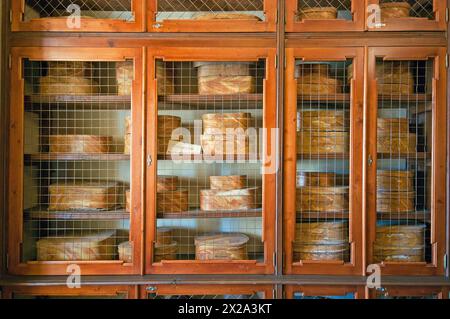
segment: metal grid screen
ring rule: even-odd
[[[33,19],[46,18],[59,18],[79,16],[85,19],[90,19],[94,18],[99,19],[114,19],[126,21],[134,21],[135,17],[132,11],[132,0],[56,0],[25,0],[25,5],[24,20],[29,21]]]
[[[351,20],[353,19],[352,10],[352,0],[298,0],[298,9],[297,16],[298,20],[332,19],[338,19]]]
[[[377,146],[378,151],[377,172],[377,211],[378,219],[376,237],[374,248],[375,261],[412,262],[431,262],[431,241],[430,237],[432,170],[431,162],[432,144],[432,134],[433,76],[434,64],[433,59],[422,61],[386,61],[380,58],[376,64],[378,100]]]
[[[353,69],[352,59],[339,62],[305,62],[301,60],[296,60],[297,102],[297,161],[296,202],[297,220],[295,232],[294,251],[294,263],[304,260],[349,262],[350,255],[349,232],[349,164],[350,142],[350,84],[352,79]]]
[[[25,89],[24,136],[24,228],[23,261],[47,261],[114,260],[119,259],[118,245],[129,240],[129,213],[126,208],[126,194],[130,187],[131,107],[131,85],[134,74],[133,61],[118,62],[60,61],[23,61]]]
[[[184,260],[263,260],[264,247],[262,240],[262,165],[259,159],[259,144],[260,130],[263,126],[263,80],[265,76],[265,61],[255,62],[169,62],[157,61],[156,68],[158,87],[158,156],[157,201],[158,227],[155,247],[154,262],[177,259]]]
[[[77,295],[71,296],[66,296],[62,295],[58,296],[48,296],[40,295],[40,296],[21,294],[14,294],[13,299],[37,300],[75,300],[80,299],[84,300],[88,299],[101,300],[106,299],[104,300],[111,299],[127,299],[127,295],[125,294],[119,294],[116,296],[75,296]]]
[[[183,0],[163,0],[158,2],[158,12],[156,16],[156,21],[171,20],[205,20],[228,19],[236,19],[265,20],[264,4],[264,0],[216,0],[212,1],[204,0],[191,0],[187,1]]]
[[[375,299],[381,299],[402,300],[421,300],[419,299],[428,300],[439,299],[439,294],[435,293],[431,293],[427,295],[421,295],[423,296],[417,295],[412,295],[410,296],[405,293],[406,294],[398,295],[400,294],[391,295],[388,290],[384,291],[377,290],[375,294]]]
[[[407,17],[424,18],[432,20],[436,19],[435,18],[435,14],[433,4],[434,0],[411,0],[400,2],[397,0],[380,0],[380,4],[383,12],[383,4],[393,3],[399,5],[396,15],[400,18],[399,13],[403,17]]]
[[[347,300],[355,299],[355,295],[354,293],[350,293],[339,295],[335,295],[323,296],[325,295],[319,296],[307,296],[302,293],[296,292],[298,293],[294,293],[294,299],[301,300]]]
[[[202,300],[200,299],[211,300],[217,299],[224,300],[254,300],[263,299],[261,293],[253,293],[255,294],[241,295],[213,295],[209,294],[201,295],[164,295],[152,294],[148,294],[148,299],[162,299],[183,300]]]

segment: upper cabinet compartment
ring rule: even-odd
[[[445,31],[447,27],[446,16],[446,0],[368,0],[368,6],[366,12],[367,29],[370,31],[417,31],[426,30],[424,31],[440,30]]]
[[[320,32],[339,31],[362,31],[364,28],[364,10],[365,8],[364,1],[358,0],[286,0],[286,28],[288,32],[311,32],[316,31]]]
[[[275,31],[277,5],[277,1],[273,0],[192,0],[188,1],[182,0],[148,0],[148,31],[153,32],[262,32]]]
[[[93,32],[139,32],[144,31],[145,26],[144,11],[144,0],[114,0],[110,1],[102,0],[17,0],[12,2],[12,31],[38,31]]]

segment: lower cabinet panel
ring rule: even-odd
[[[368,298],[371,299],[448,299],[448,288],[438,286],[434,287],[416,287],[387,286],[377,290],[372,289],[368,291]]]
[[[335,300],[358,299],[365,299],[365,286],[355,286],[351,285],[347,286],[314,285],[312,286],[290,285],[284,287],[284,298],[287,299],[310,300],[318,299],[319,300]]]

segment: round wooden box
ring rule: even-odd
[[[408,134],[409,130],[409,123],[408,119],[404,118],[378,118],[377,121],[377,130],[378,134]]]
[[[178,177],[176,176],[171,176],[159,175],[157,178],[157,192],[167,192],[176,191],[178,187],[179,181]]]
[[[204,77],[215,76],[219,77],[236,76],[251,76],[250,66],[251,64],[247,62],[194,62],[193,65],[197,70],[198,77]]]
[[[240,136],[231,136],[231,138],[227,135],[201,135],[201,144],[203,152],[206,156],[217,156],[228,155],[232,156],[236,155],[248,155],[250,151],[250,140],[246,135]],[[253,155],[257,156],[258,152]]]
[[[348,114],[344,111],[316,111],[303,111],[299,113],[300,117],[300,129],[307,131],[324,131],[345,132],[349,131],[349,118]]]
[[[200,236],[195,238],[196,254],[196,260],[248,260],[247,248],[247,244],[250,238],[244,234],[232,233],[227,234],[221,234]]]
[[[160,245],[169,245],[173,242],[172,237],[173,239],[173,229],[164,227],[159,227],[158,229],[157,227],[156,243]]]
[[[196,20],[247,20],[260,21],[262,20],[258,17],[254,15],[239,13],[228,13],[225,12],[221,13],[203,13],[198,15],[193,19]]]
[[[158,118],[158,127],[157,131],[158,137],[165,137],[170,139],[174,130],[181,127],[181,117],[172,116],[166,115],[159,115]]]
[[[406,191],[407,192],[377,192],[377,212],[382,213],[398,213],[411,212],[415,210],[415,195],[416,195],[414,191],[410,192]]]
[[[345,261],[349,260],[349,243],[329,244],[311,244],[295,243],[293,248],[294,256],[295,261],[307,260],[318,261]]]
[[[381,17],[382,21],[393,18],[405,18],[410,17],[411,6],[408,2],[404,1],[405,2],[399,2],[381,3],[380,5],[381,13]]]
[[[134,78],[134,66],[133,62],[129,61],[125,61],[121,62],[116,62],[116,76],[118,95],[121,96],[126,96],[131,95]]]
[[[198,93],[201,95],[219,95],[242,94],[250,94],[255,93],[255,87],[256,81],[253,76],[207,76],[205,77],[198,77]]]
[[[205,114],[202,116],[203,128],[203,133],[206,135],[220,135],[225,134],[236,133],[234,132],[245,134],[245,132],[249,127],[252,115],[249,113],[214,113],[212,114]],[[240,129],[243,131],[236,131],[236,129]]]
[[[377,147],[378,153],[387,154],[411,154],[416,152],[417,140],[415,134],[410,133],[406,134],[383,133],[381,134],[377,134]]]
[[[310,74],[307,74],[298,78],[297,81],[297,90],[298,95],[331,95],[338,94],[343,92],[343,83],[341,80],[333,78],[328,75],[320,73],[314,73]]]
[[[154,263],[158,263],[164,260],[177,260],[178,248],[178,244],[175,240],[173,242],[167,245],[163,244],[160,244],[156,243],[154,247],[155,247],[154,256]]]
[[[400,192],[404,191],[405,192],[412,192],[414,189],[414,181],[413,179],[414,175],[412,171],[398,171],[379,170],[377,173],[377,192],[389,192],[393,191]]]
[[[200,190],[200,206],[201,210],[206,211],[213,211],[246,210],[258,208],[259,204],[257,201],[257,197],[259,188],[247,188],[249,189],[227,190],[229,191],[221,190]]]
[[[297,154],[303,155],[307,155],[340,154],[345,154],[349,153],[350,138],[350,134],[346,132],[331,132],[309,131],[301,131],[297,133]]]
[[[156,66],[157,91],[158,95],[160,96],[164,96],[174,94],[175,92],[173,80],[173,75],[171,71],[167,69],[162,61],[157,61]]]
[[[131,263],[133,262],[133,258],[132,243],[129,241],[119,244],[118,247],[119,259],[123,261],[125,263]]]
[[[298,212],[345,212],[349,210],[349,187],[302,187],[296,189],[296,208]]]
[[[347,221],[341,220],[343,221],[312,222],[308,222],[300,223],[296,223],[295,242],[299,243],[312,244],[328,244],[332,243],[334,244],[338,243],[340,244],[348,242],[349,234],[349,225]]]
[[[174,213],[183,212],[188,210],[188,190],[175,190],[177,191],[163,192],[157,192],[157,213]]]
[[[383,247],[411,247],[411,248],[423,246],[425,241],[425,235],[426,225],[403,225],[381,226],[376,227],[376,238],[375,242],[378,246]]]
[[[333,173],[319,172],[297,172],[297,187],[315,186],[316,187],[329,187],[344,186],[348,184],[348,176]]]
[[[414,84],[394,83],[390,84],[388,83],[380,84],[380,82],[377,86],[378,95],[410,95],[414,94]]]
[[[381,247],[374,244],[374,253],[373,260],[375,263],[388,262],[425,262],[425,246],[423,245],[416,247],[398,247],[400,246],[392,247]]]
[[[220,190],[224,191],[229,190],[243,189],[247,187],[247,176],[245,175],[239,175],[237,176],[210,176],[210,188],[213,190]]]
[[[80,77],[74,77],[70,76],[64,77],[59,77],[48,76],[40,78],[40,91],[39,91],[41,95],[93,95],[99,93],[99,88],[98,83],[91,79]]]
[[[300,10],[297,15],[299,20],[324,20],[337,19],[338,10],[334,7],[313,7],[311,8],[305,8]]]
[[[49,138],[50,153],[77,153],[79,154],[88,153],[92,154],[107,153],[110,151],[110,146],[113,145],[113,138],[110,136],[81,135],[51,135]]]

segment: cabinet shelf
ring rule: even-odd
[[[105,95],[33,95],[29,95],[24,98],[25,108],[28,111],[42,112],[60,108],[69,109],[81,109],[96,110],[130,110],[132,102],[131,96]]]
[[[262,217],[262,209],[257,209],[242,210],[224,211],[203,211],[199,209],[194,209],[187,211],[183,212],[171,213],[158,213],[157,216],[160,219],[199,219],[222,218],[255,218]]]
[[[130,155],[120,153],[98,154],[92,154],[70,153],[39,153],[35,154],[25,154],[25,161],[37,162],[42,161],[126,161],[130,160]]]
[[[377,213],[377,219],[380,220],[415,220],[429,223],[430,221],[431,223],[431,216],[430,211],[423,211],[412,212],[400,213]]]
[[[349,212],[347,211],[342,211],[340,212],[297,212],[296,215],[298,219],[306,220],[309,219],[315,220],[320,219],[327,220],[348,219],[349,219]]]
[[[338,153],[320,154],[316,154],[312,153],[310,154],[297,154],[297,159],[302,160],[349,160],[350,158],[350,154],[346,153]]]
[[[303,102],[333,102],[348,103],[352,100],[350,94],[346,93],[336,93],[338,94],[326,95],[298,95],[298,101]]]
[[[124,220],[130,218],[130,214],[123,209],[103,210],[80,210],[58,211],[50,211],[45,207],[39,207],[31,209],[24,211],[24,218],[30,220]]]
[[[395,159],[422,160],[427,160],[431,159],[431,155],[430,153],[422,152],[418,152],[416,153],[404,153],[400,154],[390,153],[378,153],[378,159],[381,160],[391,159]]]
[[[298,95],[297,98],[299,102],[328,102],[349,103],[351,100],[351,95],[348,93],[336,93],[338,94],[326,95]],[[432,101],[432,94],[414,94],[406,95],[394,94],[392,95],[378,95],[378,101],[383,102],[389,101],[398,102],[426,102]]]
[[[158,101],[159,99],[158,109],[163,110],[199,110],[216,109],[219,105],[221,110],[246,109],[262,109],[263,105],[263,94],[242,94],[220,95],[181,94],[175,94],[173,95],[159,96]]]
[[[224,161],[224,163],[227,163],[229,159],[230,160],[237,163],[241,163],[241,161],[248,162],[257,161],[255,162],[260,162],[260,160],[259,155],[257,159],[256,159],[251,156],[245,155],[247,156],[236,156],[238,155],[228,157],[228,156],[219,156],[197,155],[184,155],[181,160],[183,161],[194,162],[198,161],[202,162],[205,161]],[[176,161],[172,157],[172,155],[158,155],[158,160],[163,161]]]

